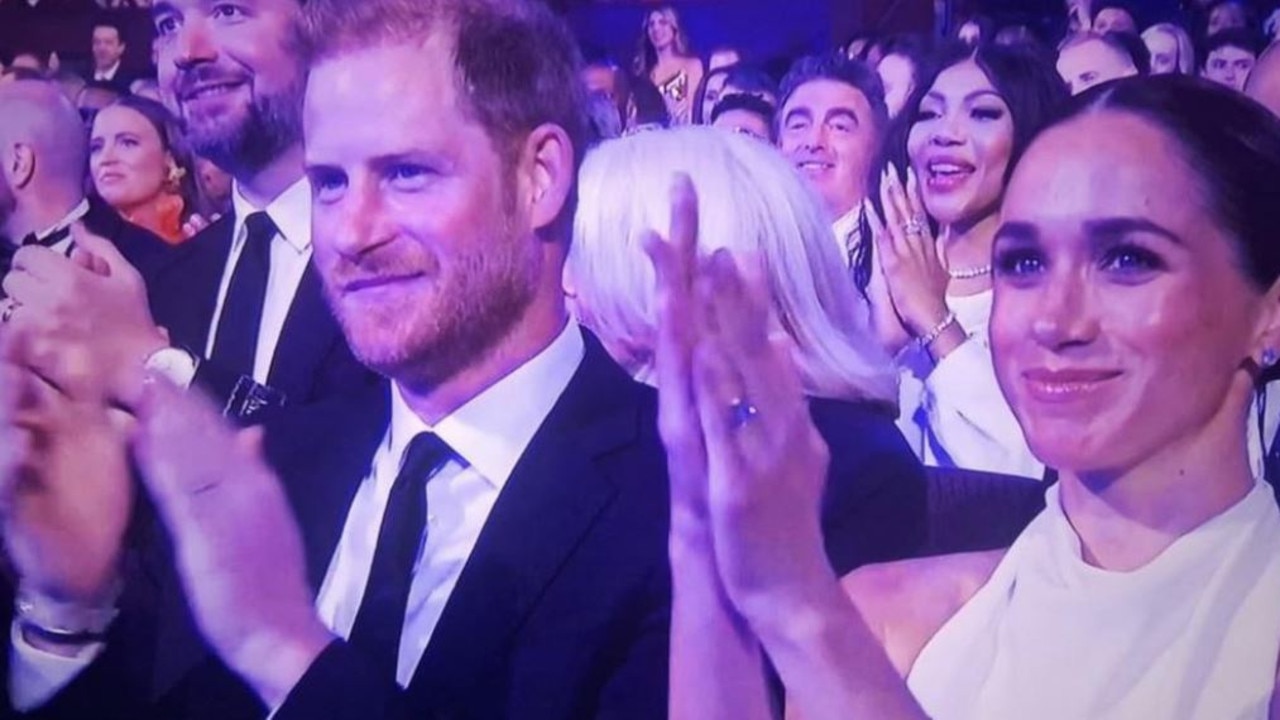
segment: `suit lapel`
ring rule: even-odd
[[[587,353],[580,368],[520,459],[488,518],[415,673],[409,692],[435,707],[451,698],[465,695],[468,685],[489,674],[508,654],[505,649],[546,588],[618,491],[612,480],[598,469],[594,458],[635,438],[638,416],[629,379],[605,355],[594,339],[588,337]]]
[[[308,263],[290,308],[269,373],[268,384],[282,392],[295,402],[310,397],[312,389],[307,382],[316,376],[319,367],[325,360],[333,344],[340,340],[340,330],[327,307],[314,264]]]
[[[157,322],[168,330],[174,343],[202,357],[206,347],[221,281],[231,249],[234,220],[228,215],[177,248],[173,259],[165,263],[154,279],[147,279]]]

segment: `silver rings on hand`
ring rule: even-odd
[[[925,219],[920,217],[910,219],[902,225],[903,232],[908,236],[913,237],[919,237],[924,235],[925,231]]]
[[[732,429],[737,430],[749,423],[759,415],[759,410],[753,405],[745,399],[739,398],[732,401],[729,407],[730,425]]]

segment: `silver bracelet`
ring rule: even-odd
[[[951,310],[943,320],[936,325],[927,333],[917,338],[917,345],[922,349],[927,351],[932,344],[952,325],[957,322],[957,315]]]

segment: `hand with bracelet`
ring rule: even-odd
[[[883,274],[890,301],[904,328],[937,362],[965,341],[967,336],[946,304],[946,290],[951,279],[941,255],[941,244],[933,235],[914,172],[908,168],[905,187],[894,167],[888,166],[882,176],[880,195],[883,217],[867,202],[867,215],[874,241],[875,257]],[[889,347],[890,353],[897,353],[902,347]]]

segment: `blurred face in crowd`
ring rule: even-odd
[[[1256,56],[1252,51],[1228,45],[1212,51],[1206,59],[1203,74],[1205,78],[1242,92],[1256,61]]]
[[[967,61],[943,70],[922,100],[908,136],[908,156],[921,186],[924,203],[929,214],[943,226],[972,223],[998,211],[1012,150],[1014,131],[1013,119],[1008,105],[977,64]]]
[[[712,124],[715,127],[747,135],[763,141],[768,142],[770,137],[768,122],[760,115],[744,109],[733,109],[721,113]]]
[[[509,329],[535,294],[536,279],[545,266],[523,199],[532,189],[517,182],[495,145],[458,93],[451,43],[438,31],[422,44],[376,46],[323,60],[312,68],[305,100],[306,164],[313,191],[314,259],[331,305],[357,357],[374,370],[408,383],[444,381]]]
[[[1066,9],[1068,20],[1068,32],[1072,34],[1087,31],[1091,28],[1092,20],[1091,3],[1087,0],[1067,0],[1066,5]]]
[[[174,111],[184,120],[192,149],[223,167],[252,172],[262,168],[301,139],[300,110],[304,78],[299,49],[294,41],[301,6],[297,0],[248,0],[238,3],[210,3],[204,0],[169,0],[153,7],[160,85],[175,104]]]
[[[1118,8],[1106,8],[1097,14],[1092,23],[1092,30],[1098,33],[1118,32],[1137,33],[1137,25],[1133,17],[1125,10]]]
[[[1057,70],[1069,87],[1072,94],[1076,95],[1096,85],[1115,79],[1137,75],[1137,70],[1130,59],[1099,40],[1091,39],[1064,49],[1060,54],[1057,63]]]
[[[957,39],[967,45],[973,47],[978,45],[981,39],[981,28],[976,22],[967,22],[959,28],[957,35]]]
[[[877,72],[883,82],[885,90],[885,100],[890,118],[896,118],[914,90],[915,74],[915,66],[911,59],[903,55],[895,54],[889,54],[884,57],[876,67]]]
[[[843,82],[829,79],[815,79],[796,88],[781,111],[779,147],[822,197],[833,220],[847,213],[865,198],[866,177],[871,163],[878,149],[879,135],[869,102],[861,90]]]
[[[1151,31],[1143,35],[1143,39],[1151,55],[1151,75],[1174,74],[1180,72],[1179,65],[1180,57],[1177,39],[1168,33],[1160,31]]]
[[[175,164],[156,128],[146,117],[131,108],[111,105],[98,113],[92,127],[90,142],[90,172],[96,191],[108,204],[117,209],[131,209],[150,202],[162,194]]]
[[[713,52],[708,61],[708,71],[715,70],[724,67],[728,67],[739,63],[741,60],[739,53],[735,50],[731,49],[724,49]]]
[[[727,73],[710,73],[706,76],[701,111],[701,117],[708,121],[716,104],[725,93],[724,90],[727,77]]]
[[[1201,184],[1176,141],[1150,122],[1128,113],[1104,111],[1072,120],[1046,132],[1032,145],[1014,174],[1003,207],[1003,225],[994,242],[995,299],[990,328],[999,382],[1036,455],[1050,466],[1082,473],[1123,471],[1169,447],[1194,441],[1213,420],[1222,417],[1232,383],[1241,384],[1245,395],[1251,382],[1240,365],[1251,353],[1263,301],[1241,270],[1236,246],[1210,212]]]
[[[10,70],[20,68],[24,68],[40,72],[44,70],[43,64],[40,58],[30,53],[20,53],[15,56],[9,67]]]
[[[676,36],[676,28],[673,17],[667,12],[659,10],[651,13],[648,18],[646,26],[646,31],[650,42],[655,49],[662,49],[670,46],[674,43]]]
[[[1264,53],[1251,73],[1246,86],[1248,95],[1268,108],[1276,115],[1280,116],[1280,51],[1272,49]]]
[[[99,26],[92,29],[92,52],[95,68],[99,70],[107,70],[119,63],[125,51],[125,46],[117,28],[107,26]]]
[[[602,96],[617,104],[618,98],[617,76],[614,68],[604,65],[588,65],[581,72],[582,79],[589,93]]]
[[[1211,10],[1207,25],[1207,36],[1211,36],[1223,30],[1230,29],[1242,29],[1247,27],[1248,19],[1245,6],[1237,2],[1225,2],[1217,5]]]

